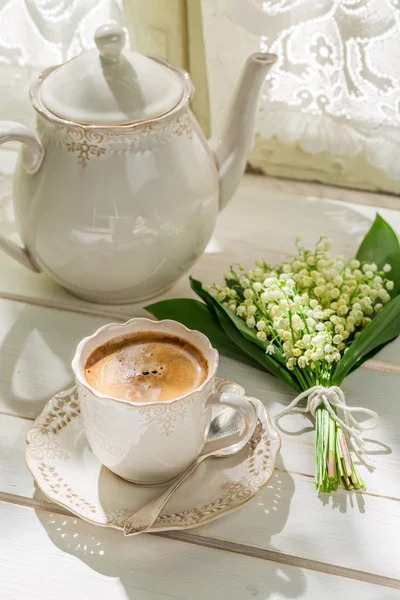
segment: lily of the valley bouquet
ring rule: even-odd
[[[302,400],[306,405],[297,409],[309,412],[315,417],[316,439],[316,488],[323,492],[335,490],[342,481],[349,490],[363,488],[364,484],[353,461],[353,457],[371,467],[361,435],[362,426],[354,416],[361,411],[377,419],[377,413],[360,407],[348,407],[341,385],[345,377],[400,333],[400,250],[398,237],[379,215],[362,242],[355,258],[347,259],[331,254],[331,241],[325,238],[320,239],[313,250],[305,249],[297,239],[297,253],[273,268],[261,258],[257,260],[253,269],[246,272],[243,265],[234,265],[224,274],[225,284],[204,285],[191,278],[191,286],[203,302],[191,299],[166,300],[146,308],[157,318],[172,318],[205,333],[222,354],[259,367],[280,378],[296,392],[294,400],[282,413],[292,411]]]

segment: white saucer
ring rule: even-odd
[[[44,494],[53,501],[91,523],[123,530],[124,521],[132,514],[162,492],[165,486],[151,487],[134,485],[121,479],[102,466],[91,450],[85,437],[75,386],[54,396],[47,404],[28,432],[25,456],[28,467]],[[255,496],[269,481],[273,473],[281,443],[279,435],[272,425],[267,411],[259,400],[252,398],[258,417],[257,428],[248,445],[237,455],[225,458],[213,458],[206,461],[196,470],[171,498],[151,529],[155,531],[189,528],[199,526],[239,508]],[[244,389],[239,385],[219,379],[217,383],[218,389],[245,395]]]

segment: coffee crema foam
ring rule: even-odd
[[[92,388],[106,395],[134,402],[145,402],[166,401],[183,396],[195,390],[208,378],[208,363],[202,352],[188,341],[179,337],[159,332],[140,332],[111,340],[93,351],[86,362],[84,370],[85,379]]]

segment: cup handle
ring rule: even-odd
[[[255,430],[257,423],[257,417],[256,410],[250,399],[245,396],[240,396],[230,392],[214,392],[208,399],[205,405],[205,408],[210,408],[216,406],[227,406],[239,412],[244,417],[245,423],[245,428],[243,433],[239,439],[233,444],[219,449],[221,456],[226,452],[226,454],[233,454],[240,451],[250,440]]]

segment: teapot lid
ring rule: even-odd
[[[132,51],[122,52],[125,42],[125,32],[119,25],[107,24],[98,28],[95,33],[95,41],[97,48],[84,53],[51,71],[42,82],[40,93],[42,102],[48,110],[59,117],[82,124],[95,125],[114,125],[133,124],[162,116],[177,106],[184,94],[184,83],[176,70],[151,58]]]

